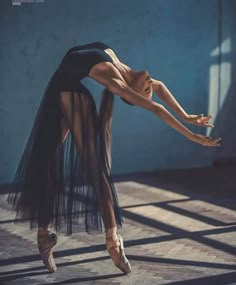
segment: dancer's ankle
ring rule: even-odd
[[[113,227],[106,229],[105,233],[106,239],[110,239],[114,238],[117,234],[117,226],[116,226],[114,227]]]
[[[38,233],[42,233],[50,231],[50,225],[45,225],[47,226],[38,226]]]

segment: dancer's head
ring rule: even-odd
[[[130,87],[141,95],[150,100],[152,99],[153,91],[152,85],[152,81],[147,71],[145,70],[141,70],[133,73],[133,79],[131,83]],[[126,100],[122,98],[121,98],[124,102],[130,105],[134,105],[133,104]]]

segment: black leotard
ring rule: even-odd
[[[60,64],[59,69],[63,74],[67,76],[71,76],[76,78],[76,80],[80,80],[87,76],[94,65],[98,63],[107,61],[114,64],[112,59],[104,50],[111,47],[104,43],[100,42],[92,42],[92,43],[80,45],[75,46],[69,49],[63,58]]]

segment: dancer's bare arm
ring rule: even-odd
[[[123,80],[111,78],[107,84],[107,88],[113,93],[127,100],[133,104],[143,108],[152,112],[164,121],[173,128],[174,128],[188,139],[196,142],[206,146],[220,146],[216,143],[221,139],[212,139],[211,137],[198,134],[195,134],[179,122],[164,106],[146,98],[135,91],[126,84]]]
[[[211,115],[205,116],[202,114],[195,115],[193,114],[188,114],[183,108],[177,101],[173,95],[171,93],[165,84],[161,81],[152,78],[153,83],[152,84],[153,89],[154,93],[173,110],[174,110],[176,114],[178,114],[181,119],[188,123],[189,123],[200,126],[213,128],[215,126],[207,121],[214,117]]]
[[[93,69],[90,73],[90,77],[99,83],[103,85],[113,93],[129,101],[133,104],[140,107],[152,112],[178,131],[186,137],[191,140],[206,146],[217,146],[217,139],[213,140],[211,137],[203,136],[199,134],[194,134],[187,128],[183,125],[170,113],[166,110],[164,106],[146,98],[134,90],[126,83],[124,79],[118,71],[109,61],[104,68],[98,69]]]
[[[152,78],[153,83],[152,84],[153,90],[159,98],[165,102],[169,107],[175,111],[175,113],[179,115],[182,119],[186,119],[188,115],[187,113],[177,101],[171,93],[163,82]]]

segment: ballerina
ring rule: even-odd
[[[122,272],[127,273],[131,272],[131,266],[125,254],[123,237],[117,233],[117,228],[122,226],[123,219],[116,190],[111,175],[111,127],[114,95],[119,96],[123,101],[131,106],[137,106],[147,110],[174,128],[188,139],[204,146],[220,146],[219,142],[221,138],[215,138],[194,133],[178,121],[164,106],[153,101],[153,92],[157,95],[186,122],[205,127],[214,127],[209,121],[213,115],[205,116],[201,114],[196,115],[188,114],[180,105],[165,85],[161,80],[153,79],[146,70],[135,71],[120,60],[114,50],[106,44],[101,42],[95,42],[87,44],[76,46],[68,50],[50,81],[47,88],[38,111],[32,131],[16,173],[14,180],[18,186],[15,193],[10,193],[7,201],[13,205],[18,217],[29,219],[33,229],[35,220],[38,227],[37,239],[39,252],[44,263],[51,273],[57,270],[52,250],[57,242],[57,235],[50,231],[50,226],[54,224],[55,230],[62,228],[62,223],[66,224],[67,234],[72,234],[75,230],[72,226],[82,217],[88,233],[93,229],[102,232],[101,218],[105,227],[106,247],[114,263]],[[79,80],[89,77],[105,87],[98,114],[95,103],[89,91]],[[63,168],[65,164],[69,166],[65,175]],[[75,144],[77,152],[74,152],[73,144]],[[91,188],[84,188],[89,184]],[[68,152],[69,156],[64,158]],[[83,187],[76,187],[78,184]]]

